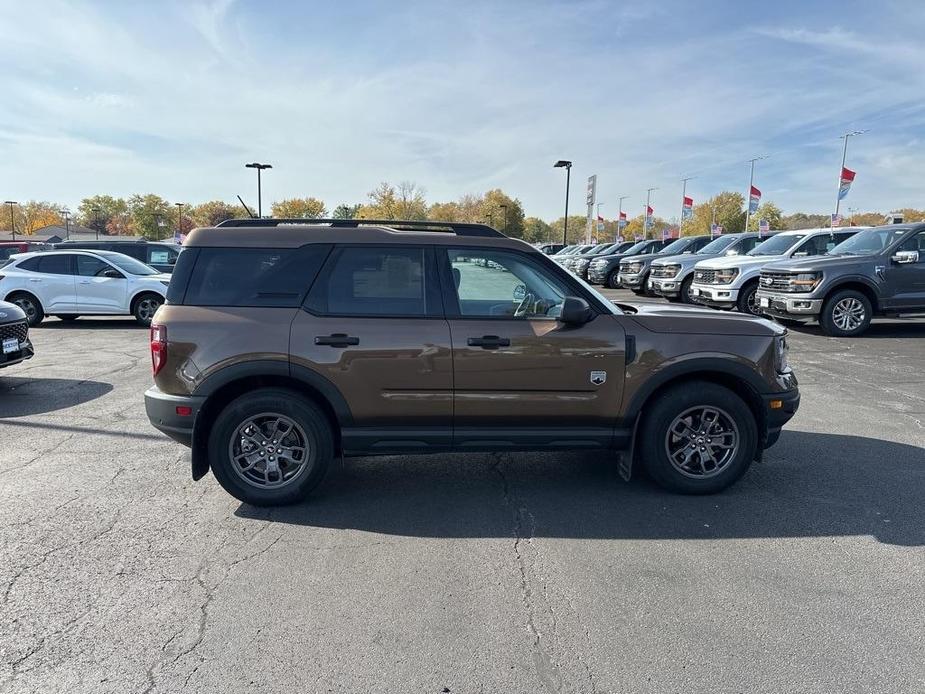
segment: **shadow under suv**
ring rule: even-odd
[[[662,486],[684,493],[713,493],[736,481],[777,437],[800,403],[796,380],[787,363],[786,330],[766,319],[718,313],[698,308],[615,305],[533,247],[479,224],[351,220],[236,220],[191,232],[177,263],[165,302],[150,328],[154,386],[145,393],[146,411],[154,427],[192,448],[192,475],[197,480],[211,469],[222,486],[238,499],[258,506],[300,502],[318,484],[335,456],[430,453],[447,451],[596,450],[611,456],[627,480],[636,458]]]

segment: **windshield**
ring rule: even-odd
[[[718,254],[724,251],[734,244],[740,237],[724,237],[720,237],[715,239],[699,250],[696,254]]]
[[[676,240],[661,250],[659,254],[669,255],[676,254],[680,254],[691,245],[692,239],[686,238],[682,238]]]
[[[771,238],[763,242],[747,253],[750,256],[769,256],[782,255],[799,242],[806,237],[806,234],[782,234]]]
[[[593,247],[586,251],[583,255],[591,255],[596,254],[603,250],[607,248],[610,244],[604,243]]]
[[[643,241],[636,243],[626,250],[622,252],[627,255],[633,255],[638,254],[644,251],[648,246],[649,241]]]
[[[127,273],[138,276],[144,276],[160,274],[157,270],[135,259],[125,255],[116,253],[101,255],[108,261]]]
[[[908,229],[897,229],[889,227],[880,227],[861,231],[850,238],[835,246],[827,255],[874,255],[880,253],[904,235]]]

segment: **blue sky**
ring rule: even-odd
[[[859,173],[844,207],[884,210],[906,206],[922,207],[925,175],[925,2],[602,2],[252,2],[3,2],[0,29],[0,194],[5,199],[49,199],[73,205],[89,194],[151,192],[182,202],[255,197],[253,174],[242,165],[256,159],[275,165],[265,178],[265,200],[314,194],[328,203],[360,202],[379,181],[415,180],[433,202],[498,187],[523,200],[527,213],[550,219],[562,214],[563,174],[550,166],[559,157],[574,160],[571,208],[582,213],[585,177],[596,172],[603,215],[614,216],[619,195],[630,211],[641,210],[646,188],[657,185],[653,206],[664,217],[678,214],[681,175],[693,175],[688,191],[698,202],[722,189],[746,190],[750,156],[770,155],[756,166],[756,186],[787,211],[831,211],[845,130],[870,129],[850,143],[848,165]]]

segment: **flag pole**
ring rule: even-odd
[[[623,213],[622,206],[623,201],[630,196],[623,196],[619,198],[618,204],[619,208],[617,222],[617,231],[615,239],[615,243],[619,242],[622,235],[621,221]]]
[[[750,174],[749,187],[747,192],[746,201],[747,202],[745,226],[744,231],[748,233],[749,220],[750,222],[751,192],[753,187],[754,171],[755,161],[758,159],[750,159]]]
[[[696,177],[691,176],[691,177],[682,178],[682,198],[681,213],[679,219],[679,227],[678,238],[681,238],[684,218],[684,213],[686,193],[686,183]]]
[[[846,159],[848,140],[850,137],[866,133],[868,130],[856,131],[848,132],[841,136],[841,139],[844,139],[843,155],[839,171],[836,198],[835,217],[839,214],[841,196],[840,192],[842,180],[842,176],[846,163]],[[834,217],[831,223],[834,229]]]
[[[647,189],[647,193],[646,204],[644,211],[644,241],[648,235],[648,225],[650,202],[650,196],[652,191],[658,189],[654,187]]]

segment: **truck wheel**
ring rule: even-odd
[[[22,309],[25,314],[30,327],[34,327],[40,324],[45,316],[42,306],[37,298],[27,292],[18,292],[9,296],[7,300]]]
[[[756,451],[758,432],[754,415],[742,399],[727,388],[708,382],[690,382],[671,388],[660,395],[648,408],[638,434],[638,443],[644,468],[656,482],[667,489],[683,494],[707,494],[721,491],[740,478],[749,467]]]
[[[266,388],[256,390],[241,396],[227,405],[214,422],[208,441],[208,455],[211,468],[217,480],[228,493],[243,502],[258,506],[280,506],[302,501],[322,480],[334,453],[333,435],[329,421],[317,405],[288,390]]]
[[[826,335],[838,337],[855,337],[866,331],[870,324],[872,316],[872,307],[870,301],[863,293],[853,290],[842,290],[830,296],[824,304],[819,320],[822,330]]]
[[[747,313],[751,315],[761,316],[762,314],[758,305],[757,295],[758,285],[757,279],[745,284],[739,292],[737,303],[737,309],[742,313]]]
[[[618,270],[614,269],[606,276],[605,284],[608,288],[615,289],[621,288],[618,279]]]
[[[690,274],[682,283],[679,292],[679,302],[687,304],[692,304],[694,303],[690,295],[690,291],[693,280],[693,274]]]

